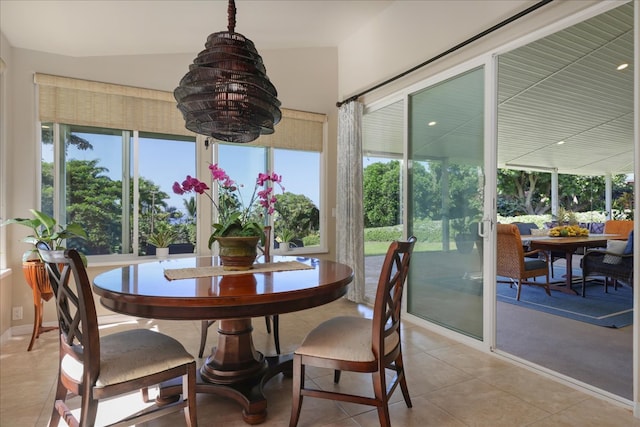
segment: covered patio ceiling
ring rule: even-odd
[[[634,154],[633,139],[633,75],[633,3],[628,3],[608,12],[501,55],[498,64],[498,167],[523,170],[550,171],[555,169],[562,174],[597,175],[633,173]],[[482,137],[483,105],[481,80],[462,77],[446,91],[430,90],[433,94],[428,103],[412,104],[412,122],[423,124],[410,128],[415,148],[424,144],[430,157],[448,158],[452,162],[469,163],[472,159],[482,158],[481,153],[473,152],[474,140]],[[364,131],[366,148],[371,155],[386,153],[402,153],[402,103],[397,103],[378,117],[371,115],[367,128],[377,128],[377,132]],[[425,124],[436,120],[439,124],[430,129]],[[420,148],[413,151],[414,158],[420,158]],[[629,64],[625,69],[617,70],[618,65]]]

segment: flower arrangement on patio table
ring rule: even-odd
[[[560,226],[556,226],[549,230],[549,236],[554,237],[566,237],[589,236],[589,230],[585,228],[582,228],[576,225],[564,225]]]
[[[274,192],[274,185],[277,184],[284,193],[285,188],[281,185],[282,177],[275,173],[259,173],[255,183],[252,195],[248,204],[244,205],[242,195],[239,190],[242,186],[231,180],[225,171],[216,164],[210,164],[209,167],[213,180],[218,182],[219,187],[218,196],[218,203],[206,190],[210,189],[206,183],[188,175],[182,183],[174,182],[172,189],[178,195],[193,192],[206,195],[212,203],[218,214],[218,223],[213,224],[214,230],[209,239],[208,245],[210,249],[217,237],[242,237],[259,236],[263,245],[265,237],[261,220],[265,210],[269,214],[273,214],[276,200]],[[269,182],[273,183],[271,186],[265,185]]]

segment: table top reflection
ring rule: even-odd
[[[164,275],[164,270],[186,268],[214,266],[219,265],[219,258],[209,256],[171,259],[125,266],[99,274],[93,281],[94,292],[99,295],[102,305],[115,312],[141,317],[184,320],[238,318],[287,313],[317,306],[335,300],[346,293],[346,288],[353,278],[353,271],[349,266],[335,262],[312,258],[273,256],[270,262],[289,261],[298,261],[313,268],[301,270],[253,273],[223,276],[169,280]],[[260,257],[256,262],[265,262]]]

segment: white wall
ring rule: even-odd
[[[40,161],[38,130],[36,126],[36,95],[33,77],[35,72],[169,91],[173,91],[197,54],[125,56],[77,58],[11,48],[3,44],[3,51],[10,50],[12,59],[8,66],[8,83],[12,88],[13,96],[8,106],[14,115],[9,126],[6,155],[7,173],[13,184],[6,189],[7,217],[29,216],[29,209],[39,206],[38,192],[39,178],[37,173]],[[337,48],[316,48],[260,52],[266,65],[268,75],[278,90],[283,107],[327,114],[329,118],[328,177],[325,199],[327,210],[335,206],[335,165],[337,77]],[[11,302],[2,301],[0,307],[3,316],[11,311],[11,306],[24,306],[24,317],[22,321],[13,321],[12,326],[32,324],[33,310],[30,288],[26,285],[21,270],[21,255],[29,246],[19,241],[29,230],[13,226],[2,228],[8,240],[7,257],[8,265],[14,270]],[[334,218],[327,214],[329,222],[326,232],[330,239],[330,253],[323,256],[333,257]],[[56,321],[52,304],[45,304],[45,322]],[[95,274],[90,265],[89,274]]]
[[[7,202],[6,193],[8,186],[8,139],[9,131],[7,125],[10,121],[11,114],[9,109],[10,87],[7,83],[9,74],[8,66],[12,62],[11,53],[11,49],[6,38],[0,33],[0,67],[3,67],[0,71],[0,222],[4,220],[7,216]],[[13,283],[13,277],[7,269],[7,242],[5,230],[0,229],[0,343],[6,338],[11,324],[11,306]]]

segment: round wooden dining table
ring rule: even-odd
[[[178,320],[218,320],[218,340],[210,355],[200,369],[196,392],[211,393],[233,399],[243,407],[243,420],[249,424],[261,424],[267,416],[267,401],[263,391],[264,383],[274,376],[291,370],[291,355],[266,356],[255,349],[252,338],[252,318],[298,311],[326,304],[346,294],[348,284],[353,280],[353,270],[348,266],[337,262],[308,258],[271,256],[269,264],[258,258],[257,263],[265,266],[292,265],[296,268],[280,271],[263,271],[261,267],[250,271],[208,275],[207,271],[219,271],[219,261],[215,256],[170,259],[131,265],[107,271],[96,276],[93,281],[93,288],[103,306],[115,312],[143,318]],[[180,383],[162,385],[158,399],[158,403],[169,402],[182,392]],[[170,280],[171,272],[195,271],[195,276]]]

